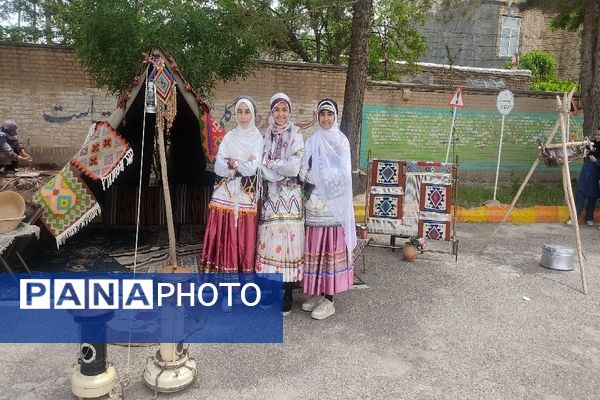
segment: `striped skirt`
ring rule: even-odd
[[[253,273],[255,269],[256,237],[258,218],[257,213],[239,213],[237,227],[235,225],[235,219],[233,211],[225,210],[218,208],[210,208],[208,219],[206,226],[200,262],[199,271],[204,272],[229,273]]]
[[[331,295],[351,289],[353,282],[353,266],[352,261],[348,256],[343,227],[339,226],[306,226],[305,233],[305,252],[304,269],[303,292],[313,295]]]

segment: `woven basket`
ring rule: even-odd
[[[14,230],[25,217],[24,213],[25,211],[25,202],[22,196],[15,192],[9,191],[0,192],[0,233],[6,233]]]

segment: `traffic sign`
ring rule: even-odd
[[[460,86],[457,86],[454,91],[453,90],[452,96],[448,104],[454,107],[464,107],[464,101],[462,89]]]
[[[514,98],[513,93],[509,90],[503,90],[498,93],[497,100],[497,109],[502,115],[506,115],[510,113],[513,108],[514,104]]]

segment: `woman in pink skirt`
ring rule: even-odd
[[[317,110],[319,126],[313,136],[308,139],[305,145],[305,155],[302,161],[300,177],[305,183],[305,262],[303,289],[305,293],[313,295],[301,305],[303,310],[312,312],[311,316],[316,319],[323,319],[335,314],[333,299],[334,294],[351,289],[353,282],[353,266],[351,253],[356,244],[355,220],[353,206],[350,145],[347,138],[338,128],[337,103],[330,99],[323,99],[318,104]]]
[[[255,125],[255,103],[248,97],[242,97],[235,105],[237,127],[226,134],[221,142],[215,163],[214,170],[218,177],[209,206],[209,214],[205,231],[199,271],[204,272],[229,273],[253,273],[255,269],[256,234],[258,221],[257,208],[258,197],[257,190],[257,171],[262,157],[263,147],[263,137]]]

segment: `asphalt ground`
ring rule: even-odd
[[[191,344],[190,351],[198,363],[199,377],[195,385],[178,393],[158,395],[160,399],[525,399],[600,399],[600,232],[597,227],[581,226],[581,237],[587,257],[587,295],[583,294],[578,263],[574,271],[553,271],[538,265],[543,244],[575,245],[573,229],[559,224],[505,225],[486,250],[481,247],[496,226],[491,224],[460,224],[459,229],[460,251],[457,263],[450,254],[427,252],[410,264],[401,260],[401,251],[369,247],[366,251],[367,273],[357,264],[358,273],[368,287],[341,294],[335,298],[336,314],[323,321],[314,320],[299,308],[305,296],[297,293],[292,314],[285,318],[285,343],[268,345],[228,344]],[[71,400],[70,379],[76,365],[78,345],[4,344],[0,346],[2,371],[0,375],[0,400]],[[109,345],[109,356],[124,383],[125,399],[151,399],[155,393],[144,386],[141,377],[146,358],[154,354],[157,346],[127,347]],[[448,243],[436,243],[435,249],[449,251]],[[385,243],[386,237],[377,237],[378,243]]]

